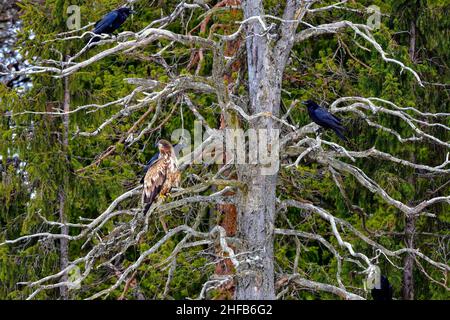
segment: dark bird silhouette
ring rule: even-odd
[[[332,114],[326,109],[322,107],[315,102],[311,100],[301,102],[307,106],[308,113],[311,119],[317,124],[322,127],[326,129],[332,129],[336,134],[339,138],[345,141],[348,141],[346,137],[344,136],[343,132],[345,129],[342,125],[342,120]]]
[[[388,280],[388,278],[383,275],[381,275],[380,279],[380,283],[378,289],[375,285],[375,288],[371,289],[371,294],[373,298],[373,300],[382,301],[388,301],[392,300],[393,289]]]
[[[110,12],[104,16],[101,20],[97,21],[92,32],[96,34],[111,34],[121,26],[127,19],[130,14],[135,13],[131,9],[126,7],[123,7]],[[90,41],[92,43],[97,42],[102,38],[98,37],[93,37]]]
[[[144,207],[143,214],[147,213],[151,205],[157,197],[162,198],[168,193],[170,192],[171,188],[179,185],[181,176],[179,169],[178,171],[177,161],[174,149],[170,142],[162,139],[158,141],[157,145],[159,150],[158,158],[152,163],[145,175],[144,181],[142,201]]]

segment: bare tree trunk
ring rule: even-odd
[[[237,209],[235,204],[218,204],[216,208],[222,218],[220,224],[225,230],[227,237],[233,237],[236,235],[237,227]],[[230,259],[223,259],[216,263],[215,274],[221,276],[230,275],[234,273],[234,269],[233,264]],[[220,288],[220,293],[217,299],[225,300],[232,299],[234,295],[235,289],[234,281],[230,281]],[[231,117],[224,114],[221,115],[220,129],[224,131],[227,127],[227,122],[225,119]],[[224,170],[223,175],[236,180],[236,176],[229,171],[231,170]],[[236,192],[230,191],[226,194],[233,197]],[[224,153],[223,163],[227,163],[226,153]],[[235,247],[229,246],[234,250],[235,250]]]
[[[406,255],[403,262],[403,274],[402,295],[404,300],[414,300],[414,279],[413,275],[414,269],[414,255]],[[405,241],[406,247],[410,249],[414,249],[414,235],[416,226],[415,224],[416,220],[415,216],[405,215]],[[412,62],[415,62],[416,56],[416,23],[413,18],[410,24],[410,38],[409,55]],[[416,185],[416,181],[415,176],[412,176],[409,182],[414,186]],[[415,156],[413,153],[411,160],[415,162]]]
[[[413,276],[415,262],[414,260],[414,256],[408,253],[403,260],[403,272],[402,295],[404,300],[414,300],[414,274]],[[416,217],[413,215],[405,215],[405,244],[408,249],[415,249],[414,245],[414,241],[416,225]],[[414,187],[416,184],[416,179],[414,175],[408,180]],[[415,161],[417,159],[413,153],[411,161]]]
[[[238,236],[243,242],[244,246],[243,251],[253,253],[248,256],[249,263],[242,267],[239,272],[235,295],[236,299],[240,300],[255,299],[275,299],[274,276],[273,231],[275,219],[275,199],[276,175],[270,176],[261,176],[258,172],[258,167],[252,167],[246,172],[240,171],[241,179],[247,182],[249,187],[248,192],[241,194],[238,215]]]
[[[249,263],[243,266],[239,272],[236,290],[236,299],[275,299],[274,276],[274,255],[273,251],[275,215],[276,191],[277,174],[265,175],[261,172],[265,167],[260,163],[256,165],[241,165],[238,170],[239,180],[245,182],[248,190],[240,191],[238,197],[239,201],[238,210],[238,236],[243,242],[243,251],[251,253],[247,255]],[[275,82],[276,74],[259,76],[260,69],[255,67],[255,80],[249,80],[252,104],[253,113],[268,112],[278,116],[280,100],[280,82]],[[252,125],[252,129],[270,130],[275,128],[272,119],[259,119]]]
[[[246,165],[240,166],[238,172],[239,180],[245,182],[248,188],[245,192],[240,192],[238,196],[239,201],[238,210],[238,236],[243,242],[243,252],[250,252],[246,265],[241,266],[238,276],[235,296],[237,300],[254,299],[275,299],[274,276],[273,231],[275,219],[275,196],[277,175],[265,176],[261,174],[261,164],[256,165]],[[273,66],[273,62],[268,60],[269,56],[267,38],[253,35],[263,33],[261,25],[257,22],[248,25],[246,46],[247,50],[248,78],[250,102],[250,113],[267,112],[278,114],[280,96],[279,91],[280,83],[273,83],[277,74],[268,72]],[[263,8],[258,1],[243,1],[243,5],[245,18],[263,15]],[[253,129],[271,129],[273,125],[271,119],[261,119],[253,123]]]
[[[412,62],[415,63],[416,57],[416,38],[417,34],[416,27],[416,23],[413,19],[410,24],[410,38],[409,55]]]
[[[413,275],[414,267],[414,256],[410,254],[407,254],[404,259],[403,281],[402,294],[404,300],[414,300],[414,279]],[[406,247],[409,248],[414,249],[414,244],[415,222],[415,216],[406,216],[405,221],[405,237]]]
[[[260,161],[255,165],[250,164],[238,166],[238,172],[239,180],[246,183],[247,189],[238,192],[238,226],[237,235],[243,242],[242,250],[247,257],[246,262],[241,265],[237,277],[235,296],[237,300],[258,299],[275,299],[274,272],[274,229],[276,213],[276,188],[278,173],[267,175],[263,174],[264,166]],[[264,9],[262,0],[244,0],[242,4],[245,19],[249,19],[246,31],[246,44],[249,94],[250,101],[248,110],[250,114],[264,113],[278,116],[280,108],[282,77],[294,40],[295,33],[298,23],[281,23],[278,30],[267,29],[259,20],[253,18],[258,16],[264,19]],[[287,0],[283,16],[283,20],[302,19],[301,1]],[[251,129],[271,131],[278,128],[276,123],[269,117],[259,117],[250,124]]]
[[[63,118],[63,140],[62,142],[64,152],[67,156],[69,140],[68,142],[69,124],[69,119],[70,101],[69,78],[65,76],[64,81],[64,98],[63,107],[65,114]],[[60,201],[59,214],[59,219],[60,223],[65,224],[67,223],[67,218],[66,205],[67,201],[66,197],[67,177],[63,177],[63,183],[60,187],[59,197]],[[68,253],[68,240],[64,238],[61,238],[60,243],[60,266],[61,270],[65,269],[68,265],[69,260]],[[68,300],[68,291],[66,286],[60,286],[60,296],[62,300]],[[61,234],[68,235],[69,231],[67,226],[63,225],[61,228]],[[67,281],[69,276],[65,273],[60,281]]]

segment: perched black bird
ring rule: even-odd
[[[143,183],[147,172],[152,165],[158,160],[160,155],[159,150],[158,152],[154,154],[150,160],[149,160],[145,166],[142,175],[142,179],[141,177],[140,183]],[[181,149],[185,147],[186,146],[182,143],[179,143],[174,146],[173,147],[176,155],[178,155],[178,154]]]
[[[333,115],[326,109],[320,106],[312,100],[302,101],[303,104],[307,106],[309,116],[315,123],[322,127],[326,129],[332,129],[337,135],[341,140],[348,141],[346,137],[344,136],[343,132],[346,129],[342,125],[342,121],[337,117]]]
[[[373,298],[373,300],[382,301],[388,301],[392,300],[393,289],[388,280],[384,275],[381,275],[379,288],[376,287],[371,290],[371,294]]]
[[[126,20],[130,14],[135,13],[131,9],[126,7],[123,7],[110,12],[104,16],[101,20],[97,21],[92,32],[96,34],[111,34],[121,26]],[[98,37],[93,37],[91,43],[97,42],[102,38]]]

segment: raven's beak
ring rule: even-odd
[[[307,105],[307,101],[303,101],[300,103],[306,106]]]
[[[131,9],[130,14],[137,14],[137,11],[133,10],[132,11]]]

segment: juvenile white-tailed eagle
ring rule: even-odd
[[[161,139],[156,143],[159,150],[158,158],[151,164],[147,171],[143,180],[144,185],[143,188],[143,194],[142,198],[144,209],[144,214],[146,214],[150,207],[157,197],[163,197],[174,187],[178,187],[180,182],[181,175],[178,169],[176,155],[173,147],[169,141]]]

